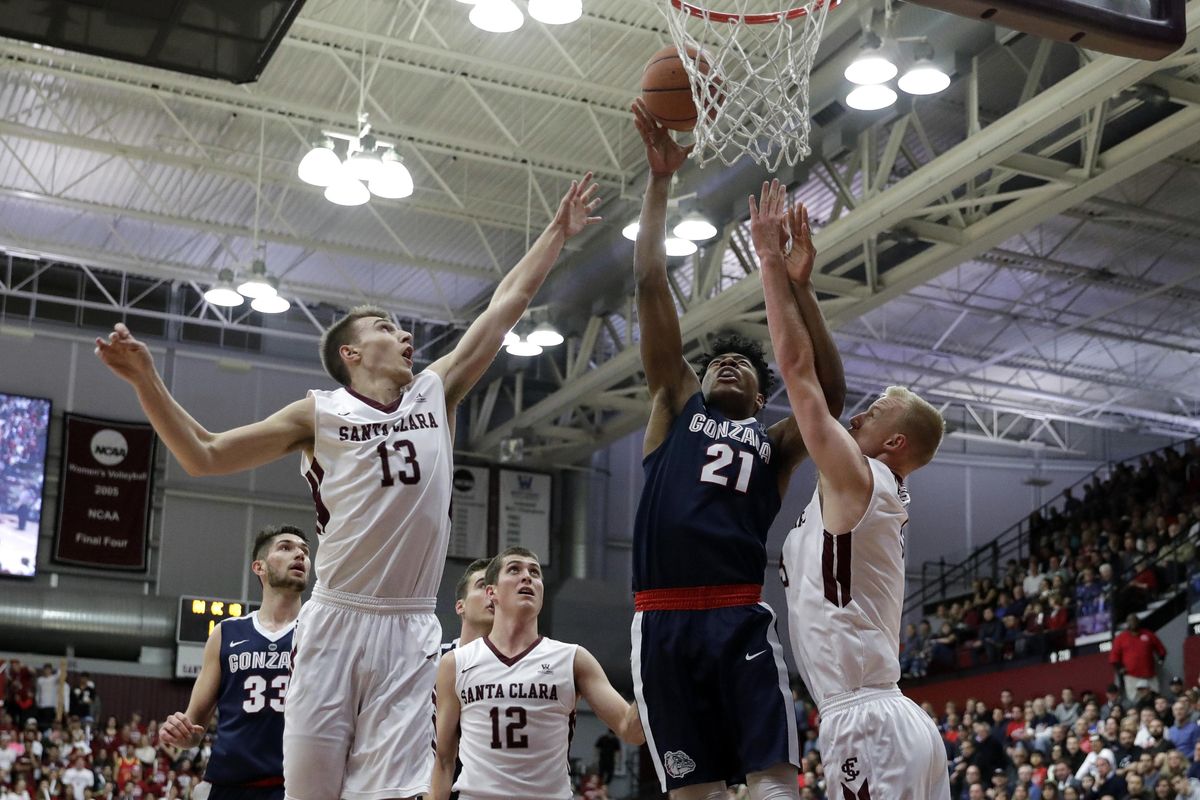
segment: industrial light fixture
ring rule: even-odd
[[[699,248],[695,242],[674,236],[666,237],[665,243],[666,256],[673,257],[688,256],[697,252]]]
[[[899,69],[887,54],[879,37],[871,31],[865,35],[862,50],[851,64],[844,70],[844,75],[847,80],[858,85],[872,85],[885,83],[895,77]]]
[[[898,97],[895,91],[884,85],[866,85],[859,86],[849,93],[846,99],[846,104],[853,109],[867,111],[879,110],[891,106],[896,102]]]
[[[242,296],[254,299],[276,295],[278,289],[269,282],[265,262],[257,257],[252,263],[248,274],[242,283],[238,285],[237,290]]]
[[[329,186],[339,176],[341,169],[341,162],[335,151],[333,139],[323,136],[303,157],[298,168],[298,177],[303,181],[312,185],[323,187]]]
[[[916,62],[898,81],[899,88],[906,93],[914,95],[930,95],[938,93],[944,90],[949,86],[951,81],[950,76],[930,60],[923,59]]]
[[[526,341],[534,345],[542,348],[549,347],[554,347],[562,344],[564,340],[563,335],[548,321],[543,321],[536,326],[533,331],[527,335]]]
[[[506,331],[502,345],[508,347],[521,341],[521,338],[515,331],[511,330],[507,332]],[[459,0],[464,2],[467,0]]]
[[[631,241],[636,241],[639,229],[640,229],[640,223],[637,219],[625,226],[622,230],[623,237]]]
[[[676,237],[694,242],[706,241],[716,236],[718,232],[717,228],[705,217],[698,212],[692,212],[684,217],[674,228],[673,232]]]
[[[582,16],[582,0],[529,0],[528,5],[529,14],[536,20],[545,24],[556,25],[568,24],[577,20]]]
[[[324,195],[327,200],[333,203],[344,206],[356,206],[364,204],[370,200],[370,190],[357,178],[348,163],[342,165],[335,180],[325,188]]]
[[[469,13],[469,19],[472,24],[484,31],[495,33],[505,33],[512,32],[523,26],[524,16],[512,0],[479,0]]]
[[[268,276],[267,280],[274,293],[254,298],[251,303],[251,308],[261,313],[270,314],[282,313],[288,310],[292,304],[278,293],[278,279],[273,276]]]
[[[509,345],[505,348],[507,353],[514,356],[525,357],[531,357],[536,356],[542,353],[543,349],[542,347],[527,340],[523,340],[513,344]]]
[[[226,268],[220,270],[218,274],[218,282],[204,292],[204,300],[213,305],[224,307],[238,307],[244,302],[244,298],[233,286],[234,272],[230,269]]]
[[[369,181],[368,188],[371,193],[379,197],[387,199],[398,199],[410,196],[414,193],[414,182],[411,174],[394,150],[386,150],[381,157],[381,167],[378,175]]]

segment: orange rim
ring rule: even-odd
[[[809,14],[807,7],[797,7],[784,12],[779,12],[741,15],[722,12],[711,11],[683,0],[670,0],[671,5],[678,10],[685,12],[694,17],[710,20],[717,23],[754,25],[763,24],[774,24],[783,21],[791,21],[805,16]],[[829,0],[829,10],[836,8],[843,0]],[[827,0],[818,0],[816,7],[823,6]]]

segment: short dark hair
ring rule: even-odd
[[[540,558],[533,552],[526,548],[518,546],[513,546],[506,549],[494,557],[488,564],[485,575],[485,585],[495,585],[498,581],[500,572],[505,558],[514,555],[532,559],[540,563]]]
[[[715,357],[727,353],[737,353],[746,357],[751,363],[757,374],[760,394],[767,395],[774,384],[774,373],[768,365],[765,355],[765,349],[759,341],[729,331],[718,334],[711,344],[710,350],[697,357],[693,364],[699,377],[702,381],[709,364]]]
[[[471,581],[470,579],[473,574],[481,570],[486,570],[491,560],[486,558],[481,558],[473,561],[468,565],[457,582],[455,592],[456,601],[460,600],[464,600],[468,592]]]
[[[355,341],[354,330],[354,323],[363,318],[374,317],[390,319],[388,312],[377,306],[361,305],[353,308],[323,333],[320,344],[320,354],[323,366],[328,374],[337,382],[345,387],[350,385],[350,375],[340,355],[340,348]]]
[[[277,537],[284,534],[291,534],[298,537],[307,544],[309,539],[302,530],[292,525],[282,525],[278,526],[269,526],[262,529],[255,538],[253,549],[253,560],[259,560],[264,557],[272,541]]]

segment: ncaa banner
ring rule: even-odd
[[[112,570],[145,571],[152,473],[156,437],[150,425],[117,422],[65,413],[63,454],[59,496],[58,526],[53,556],[55,562]]]

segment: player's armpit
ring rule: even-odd
[[[599,663],[591,653],[581,646],[577,648],[574,662],[574,677],[578,695],[583,697],[599,718],[623,740],[631,744],[639,745],[645,742],[645,737],[635,705],[632,709],[627,701],[614,689]]]
[[[435,687],[436,705],[436,726],[435,757],[431,785],[431,797],[435,800],[449,800],[453,783],[455,765],[458,750],[459,726],[461,706],[455,690],[456,656],[452,651],[443,656],[439,664]]]

